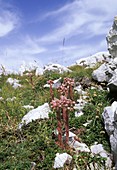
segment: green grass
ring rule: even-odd
[[[71,169],[75,166],[80,169],[85,169],[88,164],[92,162],[98,162],[103,163],[103,159],[99,157],[92,158],[89,153],[82,153],[76,154],[74,150],[70,149],[66,151],[58,147],[55,143],[56,139],[53,135],[53,132],[56,128],[57,123],[56,118],[56,113],[52,112],[50,114],[50,120],[38,120],[34,121],[23,127],[21,131],[17,128],[22,118],[29,110],[22,107],[24,105],[32,104],[35,108],[45,103],[45,102],[49,102],[50,98],[49,90],[42,87],[49,79],[55,80],[61,76],[63,81],[63,77],[69,77],[74,78],[76,82],[83,77],[87,77],[91,78],[92,69],[85,69],[84,67],[74,66],[70,68],[73,72],[71,73],[66,73],[61,75],[57,73],[50,72],[46,73],[42,76],[33,76],[33,82],[34,86],[32,87],[29,76],[24,76],[12,75],[6,76],[2,75],[0,78],[0,97],[4,97],[0,102],[0,149],[0,170],[31,170],[31,162],[35,162],[36,164],[35,170],[53,170],[54,159],[57,152],[61,153],[66,152],[72,155],[73,159],[70,166],[65,166],[64,169]],[[84,115],[78,118],[75,117],[73,112],[70,113],[69,122],[70,129],[74,127],[74,133],[78,130],[82,133],[76,133],[78,137],[83,142],[90,146],[95,142],[102,143],[107,151],[110,151],[110,147],[109,145],[108,138],[105,132],[102,117],[102,113],[105,106],[109,105],[109,100],[108,102],[107,95],[108,95],[106,91],[92,90],[88,90],[89,99],[87,104],[84,108]],[[12,77],[18,79],[22,85],[22,88],[13,89],[6,81],[8,77]],[[91,124],[86,127],[82,126],[84,122],[85,124],[88,120],[92,120]],[[11,98],[15,96],[17,98],[13,101],[7,101],[7,98]],[[76,101],[79,95],[75,95],[75,99]],[[56,89],[54,92],[56,93]]]

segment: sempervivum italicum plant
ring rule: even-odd
[[[73,94],[74,80],[70,78],[64,78],[63,84],[58,88],[59,98],[59,99],[56,98],[51,101],[51,107],[56,111],[57,117],[57,122],[58,138],[58,143],[60,147],[64,148],[64,146],[62,138],[62,133],[63,135],[62,129],[62,125],[64,126],[66,135],[65,142],[65,147],[67,146],[69,139],[69,111],[71,111],[72,110],[75,103],[73,100]],[[52,89],[50,89],[50,95],[53,94]],[[53,86],[49,87],[52,88],[52,87]]]

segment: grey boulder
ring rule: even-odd
[[[111,148],[111,149],[113,156],[115,165],[115,169],[117,170],[117,102],[115,101],[114,101],[111,106],[106,107],[105,106],[104,111],[102,115],[104,120],[105,128],[106,131],[109,137]]]

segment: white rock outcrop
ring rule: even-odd
[[[4,65],[1,65],[0,68],[0,76],[3,75],[7,76],[8,75],[15,74],[13,75],[18,75],[18,72],[17,71],[6,68]]]
[[[108,84],[108,86],[110,90],[110,92],[117,92],[117,15],[114,19],[113,25],[112,26],[106,38],[107,40],[108,49],[111,56],[111,58],[109,62],[107,63],[102,64],[99,68],[93,71],[92,75],[93,79],[99,82],[107,82]]]
[[[10,78],[8,78],[6,82],[10,84],[10,86],[11,84],[14,89],[15,89],[19,87],[23,87],[21,86],[23,85],[19,84],[20,81],[16,79]]]
[[[74,139],[75,140],[69,141],[69,143],[70,147],[74,148],[76,151],[77,152],[90,152],[90,150],[88,146],[84,143],[78,142],[78,141]]]
[[[101,65],[98,69],[94,70],[92,74],[93,79],[99,82],[107,82],[108,83],[112,77],[116,74],[117,74],[117,58],[112,59],[109,63],[105,63]]]
[[[74,148],[77,152],[90,152],[90,150],[86,144],[84,143],[80,143],[82,142],[77,141],[75,137],[77,137],[75,134],[70,131],[69,132],[69,143],[68,143],[70,147]]]
[[[87,102],[85,100],[81,99],[77,99],[77,101],[74,107],[75,111],[75,117],[78,117],[83,115],[84,114],[83,111],[82,111]]]
[[[107,43],[109,52],[113,58],[117,57],[117,16],[115,16],[113,24],[108,34],[107,35],[106,40],[107,38]]]
[[[111,58],[110,54],[107,52],[100,52],[98,53],[97,53],[91,56],[84,58],[82,58],[76,61],[76,65],[90,67],[90,68],[94,67],[97,63],[101,63],[105,61],[109,62]]]
[[[52,88],[56,88],[55,89],[59,87],[61,84],[61,76],[60,78],[53,81]],[[44,87],[45,88],[50,88],[50,85],[49,84],[45,84]]]
[[[113,65],[110,65],[105,63],[103,64],[97,69],[93,71],[92,75],[93,79],[99,82],[110,82],[108,81],[112,78],[114,71],[115,66],[113,69]]]
[[[114,158],[115,166],[117,170],[117,102],[115,101],[114,101],[111,106],[106,107],[105,106],[104,111],[102,115],[104,120],[105,128],[106,131],[109,136],[111,148]]]
[[[72,162],[72,157],[68,154],[67,153],[63,153],[61,154],[57,153],[55,159],[53,168],[56,168],[54,169],[59,168],[63,168],[66,163],[69,164],[70,164],[71,160]]]
[[[83,90],[83,89],[82,85],[79,85],[74,88],[75,92],[78,92],[76,93],[80,95],[80,98],[83,98],[83,96],[87,96],[87,92]]]
[[[19,74],[22,76],[26,70],[28,72],[35,71],[35,75],[38,76],[39,75],[43,75],[43,71],[44,71],[42,66],[38,63],[36,61],[34,62],[28,62],[30,63],[23,62],[19,69]]]
[[[73,72],[71,70],[66,67],[59,64],[47,64],[49,65],[45,65],[44,68],[44,72],[47,71],[53,71],[63,74],[61,73],[68,72]]]
[[[109,81],[108,83],[108,87],[110,91],[110,92],[114,93],[113,92],[117,93],[117,68],[114,72],[113,76],[112,77]]]
[[[38,119],[43,119],[47,118],[48,120],[49,116],[50,108],[48,103],[46,103],[42,105],[37,107],[38,108],[33,109],[26,114],[22,119],[21,123],[19,125],[19,129],[21,129],[21,128],[24,124],[27,125],[29,123]]]
[[[44,71],[45,70],[41,67],[38,67],[35,72],[35,74],[36,76],[43,75]]]
[[[110,159],[110,155],[105,151],[102,144],[95,144],[90,147],[91,151],[91,153],[95,155],[98,154],[103,158],[106,158],[105,165],[106,169],[109,170],[107,169],[111,170],[112,166],[112,160]]]

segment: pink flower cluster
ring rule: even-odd
[[[65,148],[67,146],[69,139],[69,111],[71,111],[72,110],[74,105],[75,105],[75,101],[73,101],[73,94],[74,80],[70,78],[64,78],[63,84],[58,88],[59,98],[60,99],[55,98],[56,99],[52,99],[51,103],[50,103],[52,108],[56,111],[57,115],[57,122],[58,138],[58,143],[60,147],[64,148],[64,146],[62,138],[62,125],[64,125],[66,134],[65,144]],[[51,86],[50,87],[50,95],[53,94],[52,89],[52,83],[54,83],[50,80],[49,82]],[[53,98],[55,97],[51,97]]]

